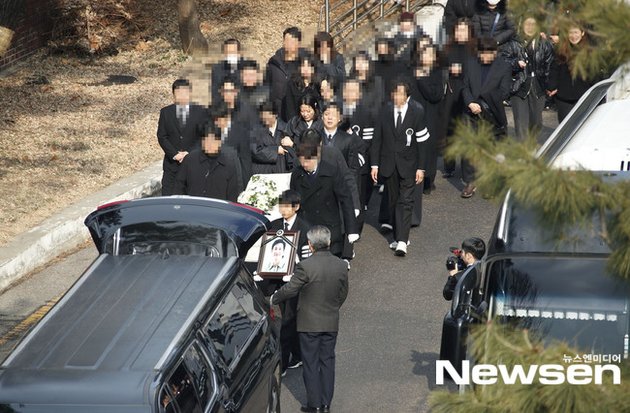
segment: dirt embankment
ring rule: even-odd
[[[293,24],[304,29],[306,39],[312,38],[317,26],[319,2],[301,2],[278,0],[219,0],[199,2],[201,26],[213,53],[202,61],[193,62],[180,53],[175,0],[162,1],[158,10],[155,1],[139,0],[144,27],[125,42],[116,55],[101,57],[80,57],[66,53],[51,53],[51,49],[42,50],[9,74],[0,75],[0,220],[0,246],[6,244],[14,235],[27,230],[63,208],[160,159],[163,155],[155,136],[160,108],[171,102],[170,84],[181,74],[197,70],[195,78],[202,79],[209,74],[204,64],[216,60],[223,40],[234,36],[242,41],[246,54],[264,64],[280,45],[283,29]],[[106,81],[110,75],[134,76],[138,81],[128,84],[112,84]],[[207,85],[199,80],[194,92],[200,102],[205,99]]]

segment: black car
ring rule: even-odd
[[[598,214],[594,215],[592,228],[577,227],[565,229],[563,240],[558,241],[553,232],[541,223],[538,216],[531,210],[516,202],[508,195],[499,213],[488,247],[488,255],[480,264],[481,274],[462,277],[455,288],[451,308],[444,318],[441,345],[440,359],[449,361],[461,374],[461,362],[469,358],[467,351],[468,332],[471,324],[493,319],[520,328],[527,328],[545,341],[562,340],[590,354],[610,354],[628,358],[630,327],[630,282],[610,274],[605,267],[611,250],[601,237],[601,222]],[[630,172],[605,173],[605,180],[630,179]]]
[[[280,352],[278,323],[243,263],[245,252],[267,230],[268,220],[260,213],[239,205],[216,200],[187,197],[169,197],[136,200],[107,206],[92,213],[85,220],[100,255],[57,304],[23,340],[0,367],[0,412],[280,412]]]

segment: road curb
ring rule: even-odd
[[[158,194],[161,189],[162,160],[131,176],[123,179],[98,192],[91,195],[61,211],[30,230],[18,235],[8,244],[0,249],[0,292],[15,283],[35,269],[47,263],[54,258],[72,250],[86,241],[89,237],[89,232],[83,223],[85,217],[99,205],[118,200],[146,197]]]

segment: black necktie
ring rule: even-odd
[[[328,136],[328,145],[332,145],[333,140],[333,136],[334,135],[330,134]]]
[[[288,231],[289,229],[289,224],[288,222],[284,222],[284,231]]]
[[[398,128],[401,126],[402,122],[402,112],[400,111],[398,111],[397,120],[396,118],[396,123],[395,127]]]

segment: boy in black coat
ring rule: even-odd
[[[298,192],[294,190],[286,190],[281,195],[279,199],[279,209],[282,217],[271,222],[269,230],[300,231],[296,252],[297,256],[296,263],[309,257],[311,252],[308,246],[307,235],[310,226],[305,220],[298,216],[297,212],[300,208],[301,198]],[[295,297],[280,304],[282,315],[281,337],[282,369],[283,375],[287,368],[296,368],[302,365],[296,320],[298,300],[299,298]],[[285,282],[277,282],[269,281],[270,287],[269,295],[282,286]]]

